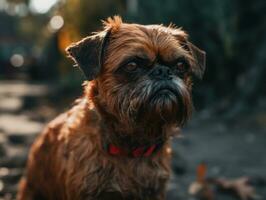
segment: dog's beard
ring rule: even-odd
[[[171,124],[176,124],[182,126],[188,119],[191,113],[192,105],[190,94],[184,82],[181,79],[177,78],[172,80],[166,81],[156,81],[148,79],[144,79],[139,81],[133,85],[125,85],[117,88],[117,93],[116,98],[115,105],[113,105],[116,109],[122,121],[126,121],[128,125],[134,126],[148,123],[151,126]]]

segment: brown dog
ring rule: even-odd
[[[205,53],[187,41],[187,36],[183,31],[172,26],[166,27],[159,25],[145,25],[123,23],[118,16],[107,20],[103,31],[82,40],[67,49],[68,54],[83,71],[90,82],[84,83],[84,95],[71,110],[61,115],[49,124],[33,145],[28,160],[26,177],[21,180],[18,196],[18,200],[55,200],[130,199],[134,200],[147,199],[153,200],[165,198],[165,191],[166,183],[169,177],[170,155],[169,138],[175,131],[176,127],[182,126],[190,116],[192,108],[191,94],[192,76],[202,77],[205,66]]]

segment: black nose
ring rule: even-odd
[[[155,66],[151,73],[152,78],[154,78],[162,80],[168,80],[172,79],[172,75],[173,75],[170,68],[165,66]]]

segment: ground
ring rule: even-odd
[[[248,176],[260,180],[254,183],[257,193],[262,199],[266,199],[266,159],[265,155],[266,149],[266,118],[265,101],[262,101],[253,112],[247,112],[235,118],[229,120],[216,114],[214,115],[208,110],[197,112],[191,121],[182,131],[181,137],[173,139],[173,161],[172,165],[173,169],[172,177],[168,189],[168,200],[191,200],[196,198],[188,195],[188,187],[196,178],[196,167],[203,162],[207,164],[208,176],[234,178],[244,176]],[[29,83],[14,81],[1,81],[0,84],[0,186],[0,200],[10,200],[15,199],[17,184],[23,172],[29,148],[34,139],[41,131],[45,124],[59,113],[71,106],[72,98],[62,100],[58,101],[58,93],[64,92],[52,84]],[[216,199],[233,200],[238,199],[230,194],[225,194],[220,192],[216,192]]]

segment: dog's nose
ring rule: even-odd
[[[172,77],[173,73],[172,73],[170,68],[165,66],[155,66],[151,73],[152,78],[154,78],[164,80],[168,80],[172,79]]]

